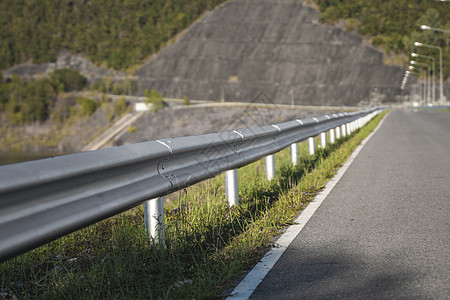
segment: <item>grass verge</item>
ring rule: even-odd
[[[222,299],[222,291],[234,285],[237,278],[259,260],[270,246],[272,240],[285,226],[290,225],[305,206],[311,201],[360,143],[376,126],[383,116],[383,113],[370,122],[362,129],[309,157],[306,143],[300,143],[300,157],[298,166],[291,166],[288,149],[276,154],[276,180],[266,181],[263,159],[238,170],[240,206],[229,207],[225,200],[223,175],[170,195],[172,200],[166,205],[166,242],[164,246],[149,241],[144,228],[142,205],[133,209],[66,236],[1,264],[0,269],[0,297],[26,299],[35,298],[58,299]]]

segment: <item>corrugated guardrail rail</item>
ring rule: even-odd
[[[342,113],[301,120],[296,120],[273,125],[194,136],[151,141],[136,144],[33,161],[1,166],[0,171],[0,262],[8,259],[67,234],[119,213],[150,200],[184,188],[229,170],[235,169],[277,152],[293,144],[327,131],[352,122],[361,125],[385,108],[375,108],[351,113]]]

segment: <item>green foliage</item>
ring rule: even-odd
[[[0,111],[7,111],[10,120],[13,124],[20,125],[36,122],[42,122],[46,120],[51,116],[58,121],[63,121],[67,116],[67,107],[71,104],[65,103],[56,105],[56,99],[59,92],[67,91],[80,90],[86,86],[86,78],[81,75],[78,71],[70,69],[60,69],[50,74],[49,77],[31,81],[22,79],[17,76],[13,76],[9,82],[0,81]],[[55,107],[55,112],[51,112]]]
[[[81,90],[86,87],[87,83],[87,79],[82,75],[77,70],[68,68],[58,69],[54,71],[51,75],[51,80],[56,87],[60,88],[61,86],[62,91],[67,92],[77,90],[77,91]]]
[[[145,58],[156,52],[172,37],[190,24],[204,12],[226,0],[159,0],[129,1],[117,0],[107,1],[103,0],[81,1],[53,0],[30,0],[26,1],[4,0],[0,2],[0,69],[4,69],[31,59],[37,63],[54,61],[60,49],[68,49],[73,53],[85,53],[97,65],[104,64],[114,69],[125,69],[143,62]]]
[[[10,86],[6,83],[4,82],[2,74],[0,72],[0,111],[4,111],[7,104],[9,100],[9,94]]]
[[[17,299],[118,299],[220,299],[223,290],[230,287],[249,268],[262,258],[270,242],[284,226],[291,225],[298,215],[323,187],[329,179],[380,120],[380,116],[350,136],[339,139],[336,143],[318,151],[315,155],[309,157],[307,143],[301,143],[299,149],[300,163],[292,167],[288,148],[276,154],[277,164],[277,178],[271,181],[265,179],[263,159],[239,169],[240,205],[231,207],[226,203],[223,176],[219,176],[173,194],[170,202],[165,204],[165,217],[166,235],[164,248],[150,241],[144,227],[144,213],[142,205],[70,234],[36,249],[0,264],[0,272],[3,276],[0,282],[0,290],[8,296],[14,295]]]
[[[190,100],[187,96],[183,96],[183,102],[185,106],[189,106],[190,104]]]
[[[117,100],[114,103],[114,112],[115,116],[120,116],[124,113],[126,112],[127,108],[127,104],[125,99],[126,98],[122,96]]]
[[[447,35],[427,30],[420,29],[420,25],[424,24],[433,27],[448,29],[450,28],[450,21],[448,17],[450,14],[450,6],[436,1],[427,1],[393,0],[389,1],[375,0],[370,1],[362,0],[315,0],[321,11],[319,17],[323,22],[334,23],[341,19],[346,19],[346,26],[348,30],[357,29],[359,33],[373,38],[372,43],[383,48],[388,53],[392,53],[403,54],[405,58],[412,52],[417,50],[413,44],[415,40],[423,43],[443,47],[444,60],[450,59],[449,39]],[[420,50],[422,54],[437,56],[433,50],[422,48]],[[450,66],[444,64],[446,70],[444,73],[448,72]]]
[[[128,95],[132,95],[137,89],[137,84],[136,80],[130,79],[126,79],[119,82],[112,82],[110,78],[108,77],[104,77],[101,81],[97,81],[92,84],[91,88],[99,91],[103,93],[113,94],[118,95],[126,94]]]
[[[161,94],[156,91],[152,89],[151,91],[145,90],[144,93],[146,98],[145,102],[152,105],[152,110],[155,111],[162,109],[164,107],[163,98]]]
[[[132,134],[133,133],[136,131],[136,126],[132,126],[128,128],[128,132]]]
[[[84,97],[78,97],[76,100],[79,106],[79,108],[77,112],[78,115],[83,116],[89,116],[93,114],[97,109],[99,105],[97,102],[90,98]]]
[[[56,99],[57,92],[54,86],[50,80],[46,78],[34,81],[26,81],[16,76],[13,76],[10,83],[3,84],[2,91],[7,91],[7,95],[2,94],[2,106],[7,112],[12,123],[20,125],[28,123],[45,121],[49,115],[50,108]]]

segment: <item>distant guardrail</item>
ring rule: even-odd
[[[0,166],[0,261],[6,260],[67,234],[124,211],[140,204],[145,203],[146,225],[151,236],[158,240],[162,240],[164,232],[163,196],[225,172],[227,196],[230,205],[238,205],[236,169],[260,159],[266,156],[266,174],[269,179],[274,177],[274,159],[273,154],[287,147],[291,147],[292,161],[296,163],[297,143],[310,138],[310,154],[315,148],[312,137],[321,135],[322,147],[326,145],[325,132],[330,131],[330,141],[343,136],[360,127],[385,108],[374,108],[362,111],[335,114],[265,126],[202,135],[150,141],[124,146],[74,154],[34,161]]]

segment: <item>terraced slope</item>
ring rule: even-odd
[[[180,98],[185,95],[192,99],[236,101],[251,101],[263,91],[277,103],[289,103],[315,105],[354,105],[371,102],[393,102],[395,95],[400,94],[400,84],[404,70],[399,67],[383,65],[381,52],[363,42],[361,37],[335,26],[325,25],[318,22],[318,12],[312,8],[304,6],[300,0],[232,0],[211,12],[190,27],[182,38],[162,51],[153,59],[137,70],[135,75],[139,76],[139,93],[143,94],[144,89],[156,89],[166,97]]]

